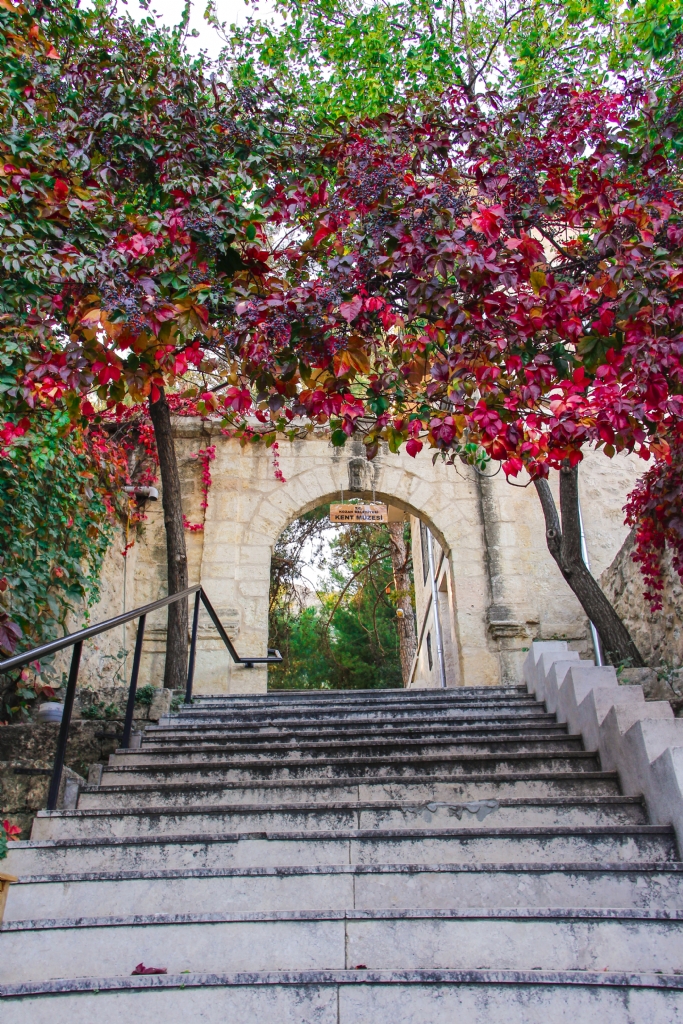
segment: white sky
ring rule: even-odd
[[[303,546],[301,554],[302,574],[306,583],[316,591],[325,590],[325,583],[329,575],[329,569],[321,568],[314,559],[314,552],[318,550],[318,542],[307,541]],[[324,543],[322,554],[324,558],[329,557],[330,543],[336,536],[339,531],[339,527],[330,527],[324,534]]]
[[[207,51],[209,58],[216,58],[223,44],[219,36],[204,18],[205,0],[194,0],[190,22],[190,29],[196,29],[200,35],[195,38],[187,37],[187,47],[190,52],[196,53],[203,49]],[[148,12],[141,8],[136,0],[119,0],[119,11],[129,13],[136,21],[152,13],[163,23],[169,26],[177,25],[180,21],[185,4],[184,0],[151,0]],[[230,24],[243,25],[248,16],[266,18],[271,14],[271,5],[268,0],[254,3],[254,0],[216,0],[216,11],[219,21]]]

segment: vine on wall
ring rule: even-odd
[[[82,608],[85,618],[99,596],[99,578],[103,559],[110,543],[117,516],[129,503],[123,487],[128,478],[125,455],[99,428],[70,428],[67,412],[58,410],[35,410],[28,428],[14,437],[6,453],[0,454],[0,650],[6,656],[66,633],[69,614]],[[37,674],[32,668],[4,679],[0,691],[1,715],[23,712],[38,695],[52,696],[60,682],[46,663]]]
[[[210,469],[210,463],[215,459],[216,451],[216,445],[211,445],[205,449],[201,449],[197,452],[190,455],[190,458],[199,460],[202,466],[201,487],[202,501],[201,499],[200,508],[204,514],[208,506],[208,493],[211,486],[212,480]],[[198,532],[204,530],[204,522],[196,523],[191,523],[184,514],[183,517],[183,524],[186,529],[191,532]]]
[[[272,454],[272,462],[275,479],[282,483],[286,483],[286,480],[281,470],[279,460],[279,447],[278,442],[274,442],[271,446]]]
[[[670,547],[673,567],[683,581],[683,518],[680,513],[681,495],[683,491],[683,428],[679,428],[680,432],[671,445],[667,444],[662,445],[661,456],[638,481],[625,506],[627,524],[635,528],[635,548],[631,557],[640,567],[646,586],[644,597],[653,612],[661,610],[663,606],[662,594],[664,587],[662,563],[665,547]]]

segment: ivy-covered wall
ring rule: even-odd
[[[670,552],[665,553],[662,561],[663,571],[662,609],[653,613],[643,596],[644,585],[640,567],[630,558],[635,548],[633,531],[628,537],[612,563],[600,577],[601,585],[627,626],[645,662],[653,668],[676,669],[683,666],[683,584],[673,568]]]

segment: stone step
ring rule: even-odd
[[[216,693],[212,694],[200,694],[196,699],[209,702],[269,701],[332,699],[347,698],[351,701],[355,699],[366,699],[371,697],[384,700],[413,698],[417,700],[434,695],[446,697],[453,694],[504,693],[527,693],[526,685],[517,683],[506,683],[499,685],[483,684],[479,685],[439,688],[422,687],[408,690],[402,686],[398,687],[320,689],[284,688],[273,689],[267,692],[235,694]]]
[[[218,718],[257,722],[265,718],[276,721],[286,717],[296,721],[311,718],[327,719],[331,716],[350,720],[363,715],[369,719],[400,720],[413,717],[417,720],[427,717],[456,717],[460,715],[486,715],[492,719],[502,716],[510,717],[528,715],[547,714],[544,704],[532,696],[528,695],[522,698],[508,699],[487,699],[420,702],[406,701],[399,704],[381,704],[364,701],[348,704],[344,701],[338,702],[287,704],[270,703],[262,705],[183,705],[169,717],[189,720]]]
[[[278,757],[305,756],[355,757],[360,754],[379,755],[383,754],[416,756],[441,754],[516,753],[544,753],[551,756],[559,752],[583,751],[581,737],[521,735],[517,737],[500,737],[444,738],[373,737],[366,739],[324,739],[319,741],[292,736],[289,740],[283,741],[267,738],[263,741],[229,739],[209,730],[198,735],[174,732],[162,737],[157,734],[143,736],[142,749],[146,752],[184,752],[198,748],[218,750],[237,758],[258,756],[273,759]]]
[[[299,726],[304,725],[327,724],[331,726],[342,723],[376,725],[438,723],[471,723],[534,721],[556,723],[555,717],[547,712],[543,704],[534,701],[520,706],[511,705],[499,706],[474,705],[454,707],[392,710],[361,708],[345,711],[341,708],[302,710],[291,709],[275,710],[269,708],[239,712],[212,710],[180,713],[166,716],[161,720],[163,725],[178,723],[192,725],[218,723],[257,727],[262,724]]]
[[[195,694],[188,705],[183,704],[180,710],[184,713],[195,711],[249,711],[264,712],[283,709],[301,710],[335,708],[349,709],[360,708],[375,708],[382,710],[409,708],[450,708],[469,705],[508,705],[539,702],[536,695],[525,690],[492,687],[488,690],[485,686],[478,690],[455,687],[444,690],[403,691],[391,697],[380,696],[376,690],[360,690],[353,694],[350,690],[325,694],[321,691],[293,696],[287,699],[271,694],[244,693],[240,694]]]
[[[321,695],[305,694],[285,700],[273,694],[211,695],[194,694],[189,704],[181,703],[177,713],[188,714],[206,712],[250,712],[313,711],[340,708],[343,712],[366,708],[388,711],[414,710],[491,705],[511,706],[538,705],[542,703],[536,695],[524,689],[507,688],[499,689],[493,687],[486,693],[486,688],[476,691],[460,688],[416,692],[404,691],[389,699],[372,696],[372,691],[365,691],[352,695],[350,691],[340,694]]]
[[[598,754],[582,751],[567,751],[550,755],[546,752],[527,752],[500,754],[448,754],[411,756],[360,754],[354,757],[297,757],[284,755],[277,759],[262,757],[229,756],[219,747],[198,744],[194,749],[171,747],[162,750],[120,749],[110,756],[110,765],[158,766],[169,763],[180,768],[186,764],[203,764],[223,770],[226,781],[253,781],[267,779],[289,779],[342,778],[350,775],[372,777],[407,774],[429,776],[433,774],[470,775],[480,772],[508,774],[512,772],[534,773],[600,771]]]
[[[208,733],[228,738],[232,736],[248,741],[266,739],[276,741],[288,736],[315,737],[320,733],[333,738],[337,737],[352,740],[356,737],[401,738],[477,736],[516,735],[530,733],[536,735],[567,736],[567,726],[540,716],[491,719],[483,716],[479,718],[468,719],[456,718],[419,721],[357,721],[342,723],[332,721],[268,722],[261,721],[245,723],[228,720],[209,720],[197,723],[170,719],[148,727],[147,734],[150,738],[178,735],[196,736]]]
[[[525,907],[624,908],[683,910],[683,863],[666,870],[649,864],[592,866],[507,864],[499,865],[389,865],[379,868],[359,866],[228,869],[202,869],[20,875],[20,882],[11,887],[5,914],[5,921],[147,914],[267,911],[380,910],[396,908],[517,908],[522,900]]]
[[[683,872],[672,828],[648,826],[641,800],[619,796],[618,780],[522,687],[408,693],[404,690],[203,697],[146,732],[142,748],[114,753],[99,785],[83,788],[77,809],[38,814],[33,841],[12,844],[4,869],[21,877],[11,891],[0,939],[0,964],[13,1022],[123,1021],[228,1020],[234,1024],[437,1024],[546,1024],[603,1019],[620,1024],[683,1022]],[[169,968],[169,976],[130,978],[138,962]]]
[[[627,797],[507,799],[499,801],[491,798],[472,801],[422,801],[412,804],[354,801],[332,803],[263,805],[215,803],[188,787],[182,797],[177,790],[165,800],[159,792],[148,794],[150,802],[141,802],[137,792],[129,793],[127,801],[121,793],[86,793],[81,796],[77,810],[52,813],[49,817],[38,816],[34,838],[58,838],[84,834],[103,835],[147,834],[150,828],[159,833],[231,831],[246,832],[256,831],[419,828],[424,826],[448,828],[458,822],[464,826],[487,820],[497,827],[556,825],[580,825],[645,824],[647,820],[641,800]]]
[[[171,869],[355,864],[500,863],[609,863],[656,862],[665,866],[678,860],[674,831],[670,827],[630,825],[580,827],[496,828],[476,823],[477,827],[403,829],[378,831],[338,830],[331,832],[290,832],[216,833],[106,837],[87,836],[12,844],[5,870],[11,873],[17,857],[22,854],[22,873],[45,873],[40,864],[51,863],[50,873],[58,870],[83,871],[147,869]]]
[[[168,724],[147,727],[146,739],[155,739],[180,736],[217,736],[223,740],[266,743],[286,741],[292,737],[302,739],[325,737],[350,739],[361,738],[419,738],[424,739],[448,737],[466,740],[470,738],[517,738],[528,735],[538,738],[568,737],[567,726],[546,721],[525,718],[514,722],[498,722],[450,723],[438,722],[397,725],[393,722],[383,723],[334,723],[303,723],[294,726],[275,724],[242,724],[208,722],[204,724],[172,722]]]
[[[542,702],[533,694],[526,692],[497,692],[473,694],[450,689],[444,697],[434,693],[420,698],[405,693],[391,700],[378,700],[363,695],[351,700],[348,696],[320,699],[311,697],[284,701],[273,697],[255,701],[245,694],[242,699],[194,696],[190,704],[182,703],[176,713],[189,715],[193,714],[232,713],[238,714],[281,713],[326,713],[337,710],[342,715],[364,709],[386,713],[437,711],[453,708],[484,707],[542,707]]]
[[[7,922],[0,928],[0,953],[4,983],[45,981],[55,978],[129,975],[138,962],[167,967],[170,974],[233,971],[341,970],[364,964],[370,970],[445,969],[549,970],[677,973],[683,969],[683,911],[620,909],[507,908],[495,910],[471,908],[460,910],[372,910],[163,914]]]
[[[683,978],[677,975],[636,973],[484,970],[374,971],[358,969],[349,971],[265,972],[170,975],[166,976],[75,979],[2,986],[0,990],[13,1024],[52,1024],[63,1015],[72,1024],[125,1024],[133,1018],[152,1024],[187,1024],[187,1020],[239,1024],[382,1024],[452,1024],[456,1021],[481,1024],[503,1019],[508,1024],[543,1024],[579,1021],[589,1024],[600,1019],[615,1024],[680,1024],[683,1020]]]
[[[393,800],[400,801],[499,798],[507,797],[598,796],[620,795],[617,773],[602,772],[528,773],[462,775],[454,777],[446,775],[416,776],[384,776],[380,779],[350,776],[344,779],[302,779],[249,782],[227,782],[222,769],[201,764],[196,766],[188,764],[179,767],[172,763],[162,766],[114,766],[104,768],[99,791],[107,791],[118,786],[142,792],[149,788],[193,785],[200,791],[214,789],[226,794],[225,802],[234,803],[313,802],[343,800]],[[94,792],[97,787],[85,787],[83,792]]]
[[[428,706],[442,707],[455,704],[482,703],[537,703],[536,699],[524,686],[494,687],[471,687],[413,690],[397,689],[392,692],[379,690],[311,691],[272,692],[267,694],[211,695],[196,694],[190,706],[183,705],[183,710],[213,709],[232,710],[242,710],[266,708],[273,709],[299,706],[305,709],[338,706],[345,710],[360,706],[369,706],[389,709],[404,707],[418,708]]]

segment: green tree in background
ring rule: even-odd
[[[233,77],[243,86],[268,77],[312,114],[328,119],[360,115],[375,116],[413,92],[437,93],[451,86],[462,86],[470,95],[491,87],[508,95],[552,84],[578,82],[584,86],[605,85],[623,73],[632,76],[646,71],[650,87],[664,87],[681,75],[683,6],[679,0],[419,0],[276,0],[274,18],[248,18],[245,27],[221,26],[212,0],[205,15],[219,27],[227,42],[222,59],[231,65]]]
[[[326,543],[326,533],[330,531],[329,506],[323,506],[302,517],[284,531],[275,548],[271,581],[271,604],[268,642],[282,651],[284,663],[269,670],[269,689],[312,688],[397,688],[403,686],[400,657],[393,570],[387,526],[352,525],[336,531],[333,539]],[[306,565],[302,563],[304,545],[310,545],[313,563],[327,570],[327,578],[317,597],[306,582]]]

